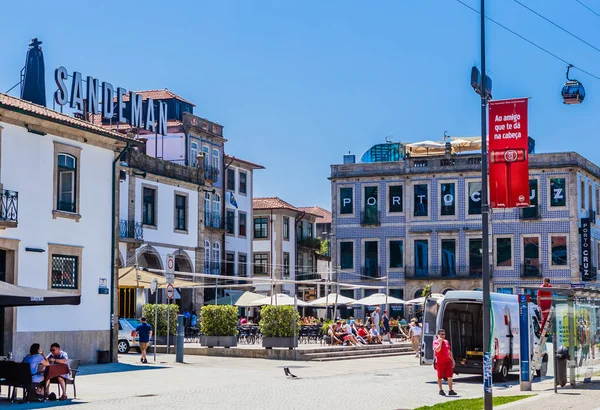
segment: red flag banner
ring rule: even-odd
[[[492,208],[530,207],[528,156],[528,99],[510,99],[510,100],[489,101],[489,122],[488,139],[489,161],[489,180],[490,202]]]

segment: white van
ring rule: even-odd
[[[442,300],[427,300],[423,320],[421,364],[432,364],[434,359],[433,344],[438,329],[443,328],[449,341],[456,364],[454,371],[457,374],[483,374],[483,291],[448,291]],[[493,374],[499,379],[506,380],[509,371],[519,371],[520,336],[518,295],[491,293],[491,313]],[[529,303],[530,327],[529,331],[530,359],[539,344],[541,333],[541,313],[537,304]],[[540,368],[536,369],[536,375],[546,376],[548,356],[545,351]]]

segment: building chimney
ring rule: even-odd
[[[35,38],[29,44],[21,87],[21,99],[46,107],[45,77],[45,70],[42,50],[40,46],[42,42]]]

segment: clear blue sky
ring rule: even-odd
[[[441,140],[444,130],[455,136],[480,136],[479,101],[469,85],[470,66],[479,63],[479,16],[454,0],[384,1],[371,2],[342,0],[200,1],[113,1],[87,2],[68,0],[60,1],[5,1],[0,29],[0,90],[4,92],[18,81],[30,38],[42,39],[47,71],[48,101],[53,90],[52,69],[60,64],[130,90],[167,88],[196,103],[195,114],[224,123],[228,153],[266,165],[266,169],[255,173],[255,196],[278,196],[298,206],[319,205],[330,209],[329,164],[338,163],[349,150],[359,158],[370,146],[390,135],[397,141]],[[565,65],[490,23],[488,27],[488,73],[493,79],[494,99],[531,96],[529,132],[536,139],[538,152],[575,150],[600,164],[598,144],[600,82],[576,71],[572,74],[585,84],[587,97],[581,106],[564,106],[559,94],[565,79]],[[488,15],[573,63],[600,76],[600,53],[571,38],[510,0],[488,0]],[[586,10],[574,0],[520,0],[600,48],[600,18]],[[600,0],[581,0],[599,12]],[[479,0],[463,0],[478,10]]]

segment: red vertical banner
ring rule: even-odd
[[[488,121],[489,181],[490,203],[492,208],[530,207],[528,153],[528,99],[510,99],[510,100],[489,101]]]

